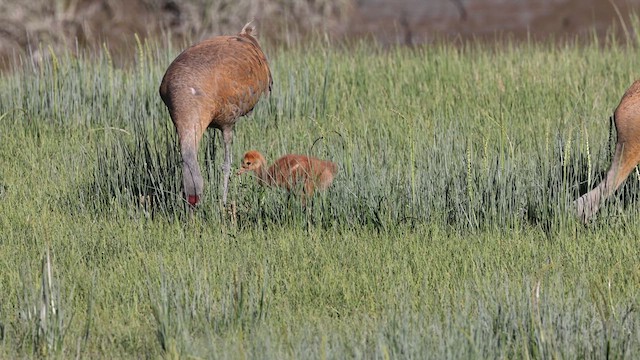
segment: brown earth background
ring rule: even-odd
[[[492,40],[497,38],[518,40],[527,39],[541,40],[586,39],[596,36],[608,40],[607,34],[617,33],[620,38],[636,36],[631,29],[635,14],[640,8],[640,0],[357,0],[313,1],[291,0],[0,0],[0,68],[6,69],[18,59],[32,59],[37,61],[49,53],[48,49],[77,51],[107,47],[116,61],[121,64],[133,57],[136,33],[140,38],[159,37],[180,43],[195,41],[214,35],[225,33],[235,33],[249,20],[255,18],[261,40],[285,45],[302,41],[311,33],[323,32],[336,39],[371,37],[384,44],[401,44],[413,46],[442,40],[462,42],[469,39]]]

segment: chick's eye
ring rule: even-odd
[[[249,161],[247,162],[246,163],[247,166],[251,165],[251,162]]]

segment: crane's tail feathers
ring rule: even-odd
[[[252,23],[255,19],[253,19],[246,24],[244,26],[240,33],[242,35],[248,35],[255,36],[256,34],[256,30],[255,26],[251,25]]]

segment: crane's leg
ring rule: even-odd
[[[232,157],[231,152],[231,146],[233,135],[233,128],[227,128],[223,130],[222,129],[225,152],[224,156],[223,173],[224,178],[223,181],[223,205],[226,206],[227,202],[228,189],[228,185],[230,177]]]

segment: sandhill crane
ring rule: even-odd
[[[223,202],[226,206],[231,164],[231,145],[235,123],[239,117],[250,112],[263,94],[271,91],[272,79],[267,60],[253,34],[255,29],[249,22],[239,34],[231,36],[219,36],[203,41],[184,50],[169,66],[162,80],[159,91],[161,97],[168,109],[178,135],[183,163],[183,177],[184,195],[191,206],[197,205],[203,193],[203,180],[197,160],[197,152],[200,140],[208,126],[221,130],[224,142],[223,187]]]
[[[303,194],[310,198],[315,189],[324,190],[330,186],[337,171],[337,165],[333,162],[303,155],[296,155],[292,154],[286,155],[276,160],[274,164],[267,168],[267,163],[263,155],[259,151],[252,150],[245,153],[243,158],[241,167],[237,173],[239,175],[249,171],[253,171],[261,185],[284,187],[288,192],[294,190],[298,185],[302,184]]]
[[[626,91],[614,113],[614,118],[617,135],[617,140],[615,152],[611,165],[604,180],[596,187],[573,202],[577,209],[577,214],[580,219],[585,222],[589,220],[598,210],[602,202],[614,192],[625,180],[633,169],[640,161],[640,80],[636,80]]]

